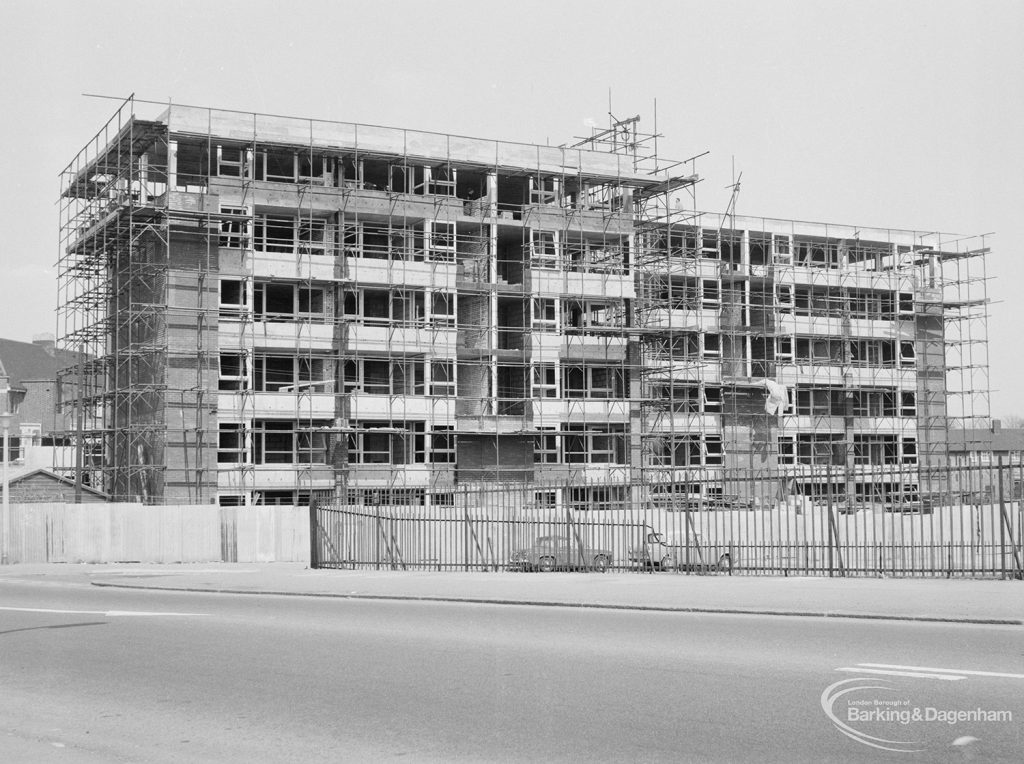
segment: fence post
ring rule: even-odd
[[[309,508],[309,527],[310,549],[310,568],[315,569],[319,568],[320,562],[318,552],[318,523],[316,502],[311,492]]]
[[[1010,457],[1011,503],[1011,513],[1012,513],[1014,499],[1017,503],[1017,527],[1018,538],[1015,548],[1018,554],[1024,557],[1024,496],[1021,489],[1024,488],[1024,466],[1021,462],[1021,456],[1019,453],[1016,477],[1014,477],[1013,456]],[[1024,565],[1020,570],[1020,577],[1024,579]]]
[[[375,516],[375,569],[380,571],[381,556],[380,551],[381,536],[382,532],[380,514],[380,499],[375,492],[373,495]]]
[[[833,577],[834,569],[834,557],[838,564],[840,578],[845,576],[845,569],[839,539],[838,525],[836,520],[833,494],[831,462],[827,466],[827,503],[829,530],[829,577]]]
[[[997,473],[996,477],[1000,510],[1000,567],[1001,579],[1006,580],[1006,526],[1005,522],[1006,516],[1003,487],[1003,462],[1002,455],[997,456]]]
[[[828,557],[829,577],[833,577],[834,573],[834,543],[833,532],[832,513],[831,456],[829,456],[829,460],[826,464],[826,488],[828,523]]]
[[[1006,533],[1009,529],[1012,554],[1014,558],[1014,577],[1019,578],[1024,577],[1024,567],[1018,553],[1016,542],[1014,538],[1012,522],[1005,503],[1003,473],[1003,462],[1001,454],[998,458],[998,484],[1000,511],[1000,550],[1002,578],[1006,579]]]
[[[585,550],[583,545],[583,541],[573,515],[571,506],[566,506],[567,542],[571,543],[574,539],[576,543],[576,553],[581,569],[587,569],[587,562],[585,558]],[[571,568],[572,564],[567,549],[567,563]]]

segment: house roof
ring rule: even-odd
[[[77,361],[77,354],[63,350],[55,350],[53,356],[41,345],[0,338],[0,368],[10,379],[11,387],[23,387],[23,382],[30,380],[56,380],[58,370],[71,365]]]
[[[980,428],[957,430],[950,430],[949,435],[949,450],[953,452],[976,452],[980,451],[1003,452],[1024,451],[1024,429],[995,427],[997,428]]]
[[[46,468],[30,468],[20,472],[13,471],[9,478],[9,483],[13,486],[20,482],[38,475],[42,476],[51,480],[71,487],[75,487],[75,481],[60,475]],[[88,486],[82,485],[82,491],[104,499],[108,498],[104,493]]]

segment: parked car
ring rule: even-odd
[[[932,514],[935,504],[934,498],[928,495],[922,496],[915,493],[908,493],[902,496],[896,496],[884,502],[884,511],[890,513],[913,514]]]
[[[871,507],[858,500],[851,501],[847,496],[840,496],[832,498],[831,505],[828,498],[820,497],[813,500],[812,506],[816,509],[827,512],[831,506],[838,514],[856,514],[859,510]]]
[[[583,546],[575,539],[571,540],[565,536],[552,535],[537,537],[532,546],[513,552],[509,562],[509,569],[517,570],[550,572],[556,570],[592,570],[605,573],[612,564],[613,556],[611,550]]]
[[[702,498],[690,497],[684,501],[676,503],[666,508],[670,511],[747,511],[754,509],[754,502],[736,497]]]
[[[703,544],[699,535],[690,535],[689,544],[676,543],[645,525],[643,532],[642,541],[629,550],[629,562],[636,567],[648,568],[656,570],[684,570],[710,572],[732,570],[733,562],[730,550],[726,547],[721,548]]]

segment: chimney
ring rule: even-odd
[[[994,433],[1001,431],[1001,420],[997,419],[991,419],[991,431]]]
[[[42,347],[48,355],[52,357],[55,356],[55,339],[53,334],[49,333],[43,333],[45,334],[34,335],[33,337],[32,344]]]

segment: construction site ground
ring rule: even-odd
[[[0,569],[0,581],[214,593],[417,601],[438,601],[519,606],[553,606],[705,613],[931,621],[1024,626],[1024,583],[1012,580],[969,579],[774,577],[625,572],[587,573],[436,572],[377,570],[312,570],[300,563],[204,563],[200,564],[37,564],[13,565]]]

